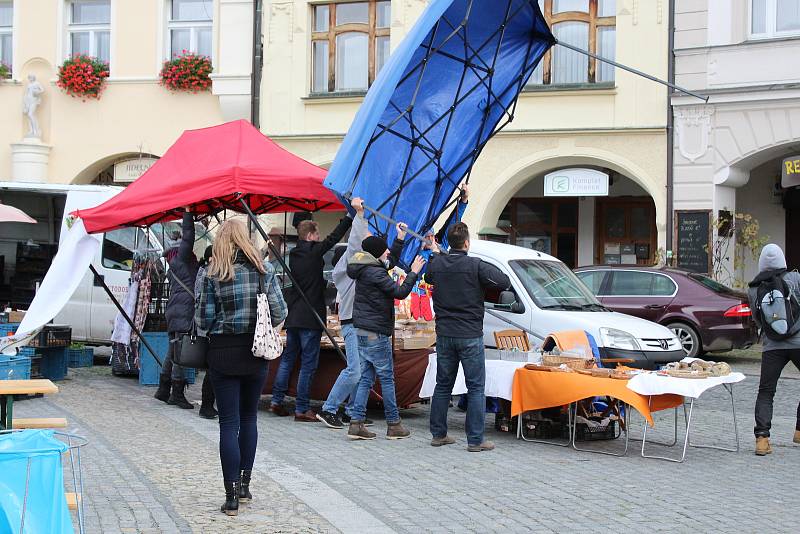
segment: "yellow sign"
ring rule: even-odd
[[[800,185],[800,155],[783,159],[782,166],[782,176],[781,185],[783,188],[787,188]]]

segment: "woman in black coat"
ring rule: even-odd
[[[169,266],[167,277],[170,281],[170,294],[165,313],[169,338],[169,350],[161,372],[158,389],[153,397],[157,399],[184,409],[193,409],[194,407],[186,398],[184,393],[186,382],[183,368],[174,363],[175,351],[179,350],[181,335],[190,331],[194,317],[195,301],[194,290],[199,264],[193,252],[195,233],[193,216],[187,207],[183,216],[181,238],[177,245],[167,249],[164,254]]]

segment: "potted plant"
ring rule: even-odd
[[[98,99],[105,86],[105,80],[109,75],[109,68],[108,64],[92,56],[78,54],[67,59],[59,68],[57,85],[72,96],[84,99],[89,98]]]
[[[184,50],[181,54],[170,60],[165,61],[160,73],[162,85],[173,91],[184,91],[196,93],[209,90],[212,82],[209,76],[213,70],[210,57],[200,55]]]
[[[7,79],[11,77],[11,70],[9,66],[2,62],[0,62],[0,80]]]

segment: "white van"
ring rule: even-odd
[[[11,304],[14,308],[26,309],[33,297],[37,283],[43,278],[61,241],[67,236],[69,214],[76,210],[95,207],[122,191],[122,187],[86,185],[71,185],[0,182],[0,202],[17,207],[37,220],[37,224],[5,223],[0,224],[0,257],[3,265],[0,283],[0,304]],[[160,255],[164,234],[180,228],[179,222],[171,222],[163,225],[153,225],[149,232],[139,228],[124,228],[107,233],[93,235],[101,244],[92,264],[121,303],[127,291],[134,251],[146,249]],[[91,271],[87,270],[79,286],[69,301],[54,319],[54,323],[71,325],[73,340],[100,344],[109,343],[117,310],[103,288],[95,281]],[[202,238],[203,234],[199,228],[194,252],[200,256],[209,242]]]
[[[607,310],[563,262],[549,255],[525,248],[481,240],[471,241],[470,254],[496,266],[510,277],[515,298],[495,292],[487,294],[484,336],[486,346],[495,347],[494,331],[517,328],[527,331],[533,346],[540,346],[544,336],[552,332],[567,330],[584,330],[594,336],[602,358],[633,358],[640,366],[649,367],[682,359],[685,355],[677,339],[670,330],[653,322]]]

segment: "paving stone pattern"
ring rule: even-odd
[[[525,442],[492,430],[492,418],[487,416],[487,438],[498,444],[495,452],[467,453],[462,413],[451,409],[450,434],[458,439],[454,446],[430,448],[427,405],[403,411],[404,422],[413,432],[411,439],[396,441],[349,442],[344,431],[329,430],[321,424],[295,422],[261,411],[259,423],[260,440],[252,488],[254,502],[241,508],[238,518],[226,517],[217,510],[224,497],[218,455],[218,424],[152,399],[153,388],[140,387],[135,380],[112,377],[108,367],[72,370],[57,395],[16,403],[16,416],[64,416],[70,421],[69,431],[90,438],[82,456],[86,489],[87,532],[262,532],[267,533],[344,532],[588,532],[796,532],[795,501],[799,488],[800,446],[792,444],[795,411],[800,394],[800,374],[787,368],[778,386],[773,425],[773,455],[761,459],[753,455],[752,421],[758,378],[757,363],[735,365],[749,377],[734,390],[742,449],[739,454],[691,448],[684,465],[640,458],[638,442],[632,442],[628,457],[615,458]],[[705,394],[695,407],[693,442],[723,444],[732,442],[729,398],[720,387]],[[654,439],[671,437],[672,411],[657,414]],[[374,412],[375,432],[386,433],[381,413]],[[618,441],[590,444],[608,451],[622,446]],[[632,435],[639,438],[642,420],[635,415]],[[199,399],[200,380],[187,395]],[[677,455],[678,449],[662,451]]]

